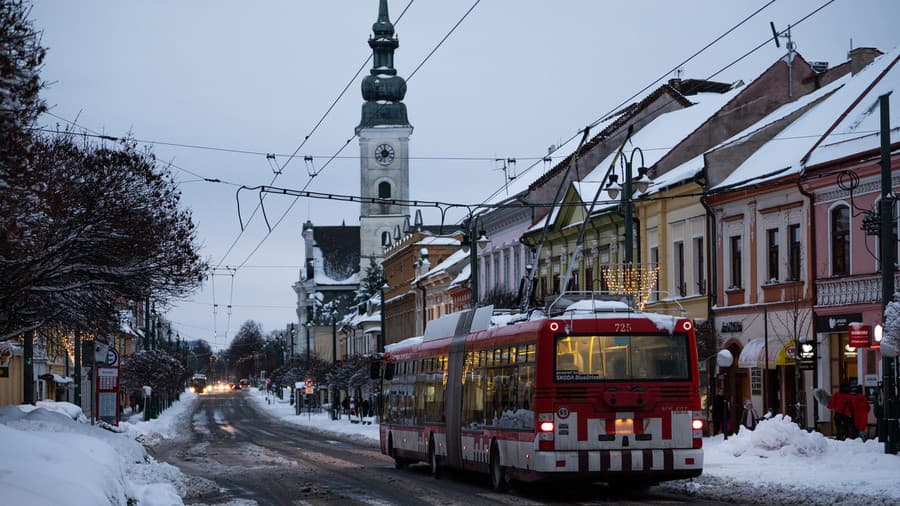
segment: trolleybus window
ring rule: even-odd
[[[690,378],[688,340],[685,334],[666,335],[569,336],[558,338],[556,346],[556,363],[555,380],[560,381],[642,380],[686,380]]]

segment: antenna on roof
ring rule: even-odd
[[[788,87],[789,97],[792,97],[792,64],[796,47],[796,43],[792,41],[791,32],[791,26],[789,23],[783,32],[778,32],[775,27],[774,22],[770,22],[770,26],[773,34],[773,39],[777,47],[780,47],[779,38],[785,38],[787,42],[786,46],[788,51],[786,57],[786,61],[788,65]]]

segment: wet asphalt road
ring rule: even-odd
[[[323,436],[279,421],[259,409],[246,391],[234,391],[201,396],[194,411],[183,422],[192,426],[188,436],[150,448],[156,459],[178,466],[190,479],[185,503],[197,505],[353,505],[357,504],[378,505],[396,504],[411,505],[540,504],[676,504],[697,500],[651,489],[645,493],[624,495],[614,493],[601,485],[529,487],[506,494],[495,493],[489,488],[486,476],[460,472],[446,472],[440,480],[432,478],[423,464],[404,470],[395,470],[392,460],[382,455],[376,446]]]

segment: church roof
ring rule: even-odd
[[[324,274],[329,278],[335,280],[346,280],[359,271],[360,253],[360,226],[314,226],[313,231],[313,236],[316,247],[321,250]]]

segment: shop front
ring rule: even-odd
[[[877,344],[874,340],[875,328],[881,324],[881,312],[878,306],[858,312],[829,312],[817,309],[815,321],[818,353],[817,368],[818,385],[830,393],[837,391],[841,388],[851,389],[857,386],[861,387],[873,405],[877,398],[880,384],[881,358]],[[833,434],[832,414],[826,406],[818,405],[817,429],[826,434]],[[874,409],[869,414],[869,424],[875,424]]]

